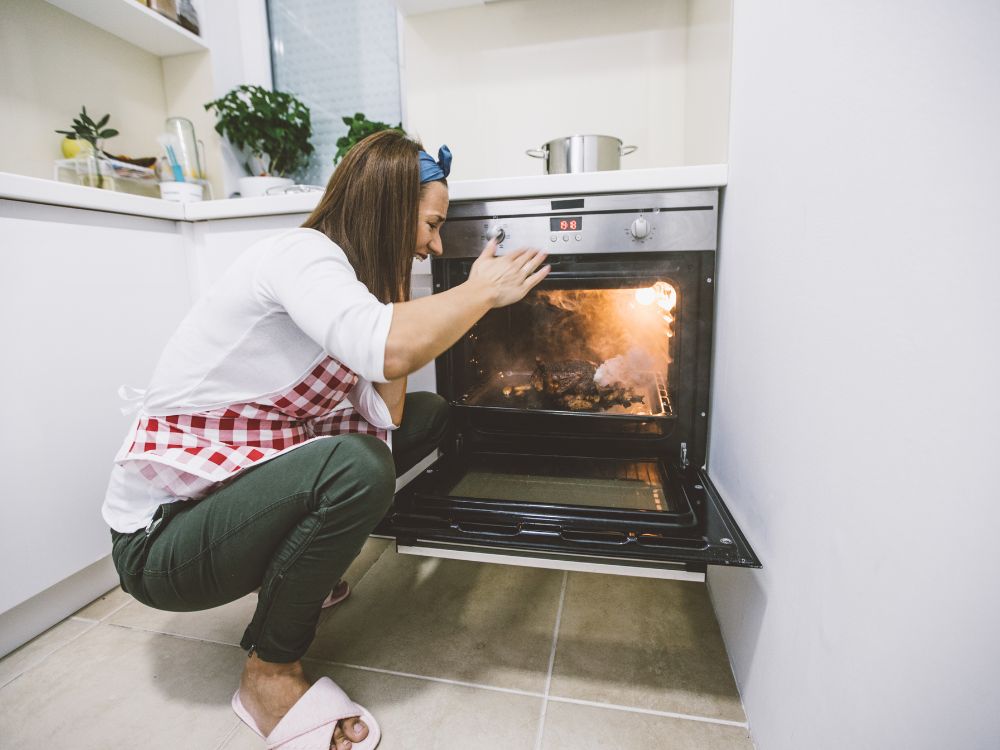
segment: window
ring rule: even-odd
[[[348,131],[341,118],[362,111],[368,119],[395,124],[401,121],[399,66],[395,4],[390,0],[267,0],[274,89],[292,92],[310,108],[315,151],[308,167],[295,176],[302,183],[325,185],[333,169],[333,157],[337,150],[336,141]]]

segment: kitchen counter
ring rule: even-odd
[[[0,172],[0,199],[6,199],[163,219],[194,222],[236,218],[305,213],[311,212],[319,200],[320,192],[258,198],[225,199],[184,204]],[[452,202],[498,198],[550,195],[569,195],[581,193],[721,187],[727,184],[727,164],[660,168],[454,181],[448,185]]]

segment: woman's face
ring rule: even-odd
[[[415,253],[416,258],[423,260],[431,255],[440,256],[443,251],[440,230],[446,218],[449,204],[448,189],[441,181],[429,182],[422,188],[418,212],[418,218],[417,239]]]

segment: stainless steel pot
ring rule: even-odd
[[[537,149],[526,150],[526,154],[532,157],[545,159],[545,174],[554,174],[616,170],[620,168],[620,158],[637,150],[636,146],[623,146],[621,140],[615,137],[600,135],[575,135],[552,140]]]

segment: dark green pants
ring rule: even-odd
[[[447,429],[447,405],[439,395],[415,392],[406,396],[403,422],[393,435],[393,452],[378,438],[366,435],[344,435],[315,441],[241,473],[231,482],[199,501],[177,502],[160,506],[149,532],[142,530],[127,534],[112,531],[113,559],[125,590],[147,606],[170,611],[199,611],[231,602],[260,587],[258,606],[240,644],[268,662],[291,662],[303,656],[313,639],[322,601],[359,552],[366,538],[391,505],[397,473],[401,474],[439,445]]]

